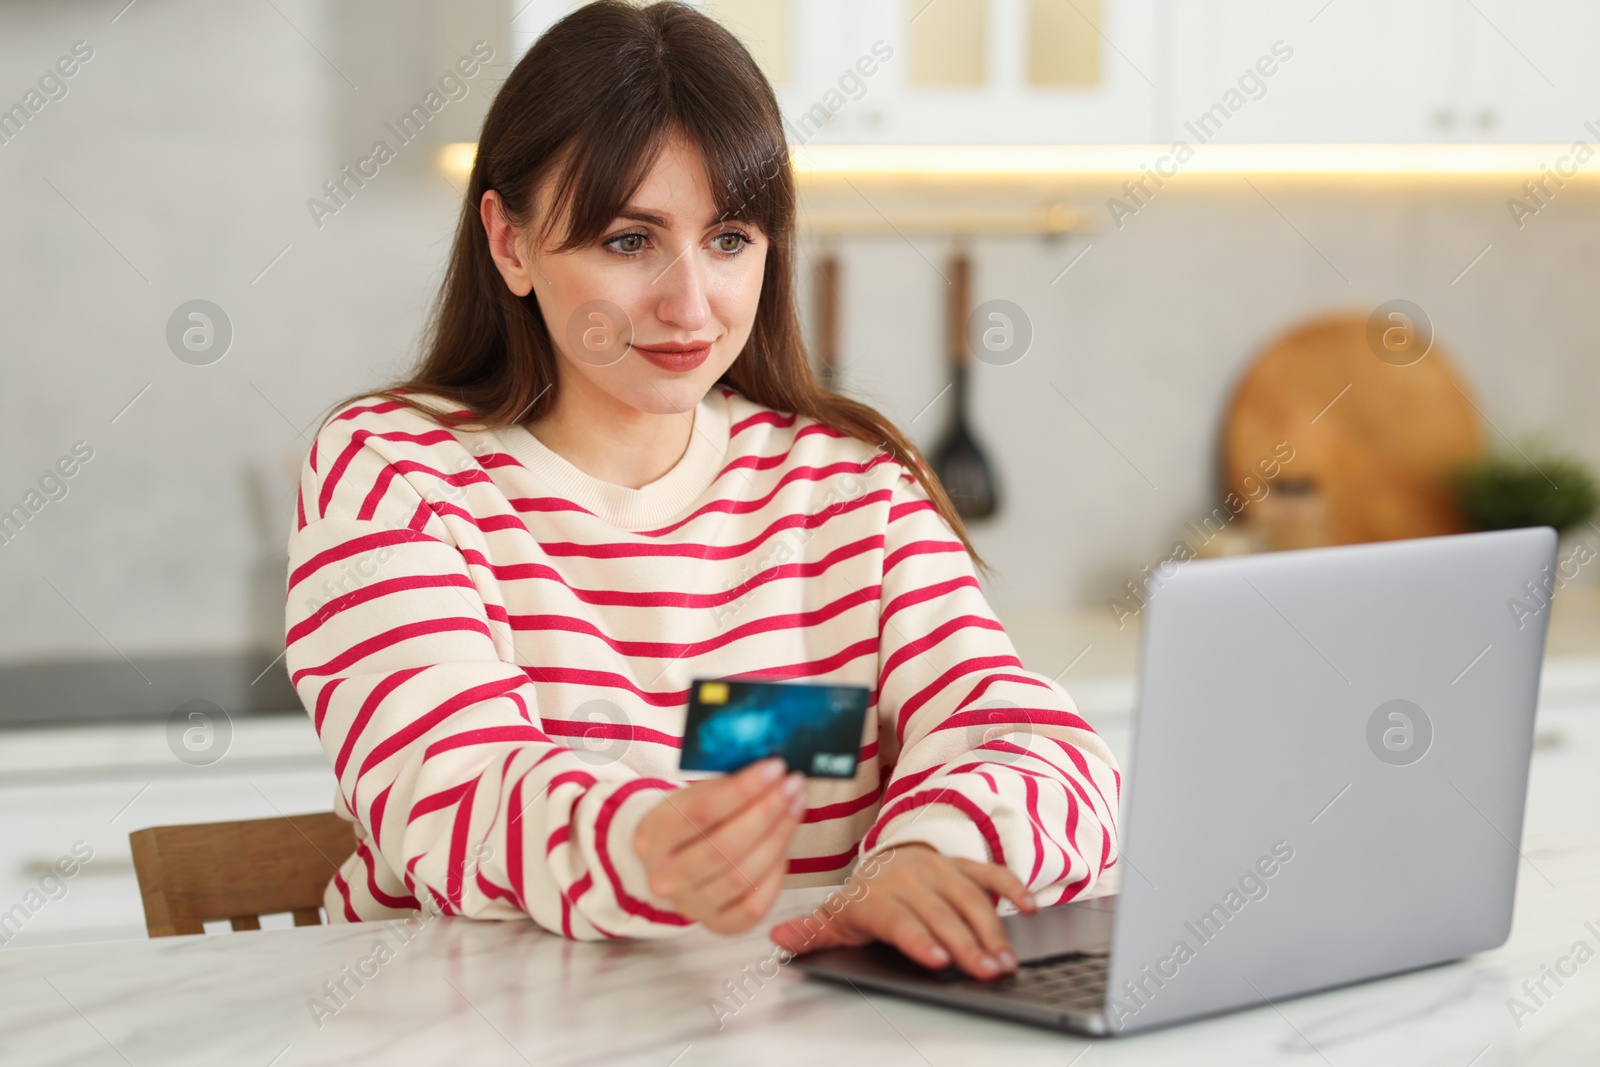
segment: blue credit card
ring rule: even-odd
[[[855,775],[870,690],[863,686],[721,679],[696,679],[691,685],[684,740],[680,755],[680,770],[731,772],[774,754],[783,757],[789,768],[816,777],[850,778]]]

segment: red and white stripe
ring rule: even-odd
[[[808,780],[806,815],[790,846],[788,887],[840,883],[862,854],[916,840],[955,856],[1006,864],[1048,903],[1085,893],[1116,860],[1119,775],[1113,756],[1059,685],[1024,668],[984,597],[968,555],[911,475],[890,456],[805,418],[770,410],[720,386],[706,402],[726,402],[730,434],[724,463],[707,493],[657,529],[624,530],[557,494],[485,432],[450,431],[393,402],[366,401],[345,407],[320,431],[303,468],[290,545],[286,663],[340,783],[336,808],[356,822],[362,842],[329,886],[326,903],[335,920],[387,919],[416,909],[481,918],[527,917],[571,938],[666,936],[691,924],[652,893],[630,841],[639,818],[666,793],[699,776],[676,770],[690,682],[695,678],[740,676],[862,684],[874,690],[854,780]]]

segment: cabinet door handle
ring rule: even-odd
[[[1536,732],[1533,741],[1533,749],[1538,750],[1547,750],[1564,748],[1566,744],[1566,737],[1560,729],[1550,729]]]
[[[79,862],[77,869],[71,877],[75,878],[86,874],[109,875],[124,875],[133,873],[132,856],[97,856],[86,862]],[[63,877],[56,865],[57,860],[41,856],[24,858],[18,865],[17,871],[25,879],[33,880],[51,874]]]

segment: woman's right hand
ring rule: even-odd
[[[632,843],[648,874],[651,892],[669,901],[678,913],[719,933],[738,933],[754,927],[769,911],[786,875],[788,845],[805,812],[804,776],[797,772],[784,776],[784,760],[773,756],[725,777],[698,781],[668,794],[641,818]]]

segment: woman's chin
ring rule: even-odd
[[[686,412],[698,406],[716,379],[697,373],[693,375],[677,375],[653,374],[628,391],[627,402],[640,411],[652,414],[666,414]]]

